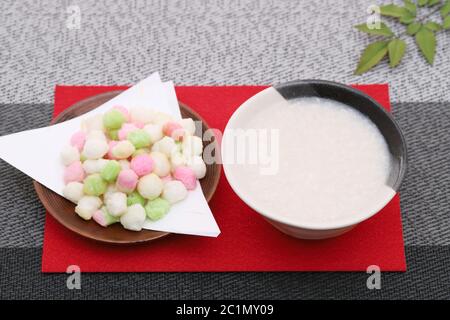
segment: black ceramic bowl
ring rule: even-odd
[[[392,166],[387,184],[396,192],[399,188],[406,171],[407,157],[406,142],[398,125],[391,115],[374,99],[362,92],[349,86],[329,81],[317,80],[299,80],[281,84],[265,89],[249,99],[240,106],[231,117],[224,132],[222,144],[222,155],[225,160],[227,155],[232,152],[228,146],[232,130],[242,128],[252,113],[264,104],[270,104],[282,97],[288,100],[304,97],[319,97],[337,101],[354,108],[369,118],[376,125],[386,141],[392,156]],[[225,174],[232,188],[242,200],[265,218],[278,229],[294,237],[310,239],[322,239],[336,236],[348,231],[361,222],[371,217],[381,210],[387,203],[382,206],[360,216],[356,216],[339,223],[320,226],[315,226],[298,223],[280,216],[275,212],[265,212],[258,204],[252,201],[252,197],[241,190],[239,178],[232,174],[233,167],[224,162],[223,165]]]

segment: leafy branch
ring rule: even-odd
[[[354,74],[360,75],[368,71],[380,62],[385,57],[389,57],[389,64],[391,68],[396,67],[401,61],[405,53],[407,45],[402,37],[406,35],[413,36],[416,44],[423,56],[430,65],[433,65],[437,45],[436,33],[442,30],[446,30],[450,29],[450,0],[418,0],[414,2],[411,0],[404,0],[404,5],[402,6],[391,4],[380,6],[379,9],[382,16],[388,17],[405,25],[405,30],[397,35],[392,31],[386,23],[380,22],[375,26],[371,26],[367,23],[360,24],[355,26],[356,29],[367,34],[376,36],[380,36],[384,39],[371,43],[366,47],[361,56]],[[419,7],[426,7],[433,8],[430,12],[422,17],[418,17]],[[441,18],[441,23],[436,22],[428,19],[439,11]]]

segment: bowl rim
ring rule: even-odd
[[[237,182],[233,180],[231,173],[230,165],[225,162],[222,163],[224,173],[232,189],[238,196],[243,201],[250,207],[265,218],[291,227],[309,230],[322,231],[346,228],[355,225],[372,217],[380,211],[394,198],[398,191],[405,176],[407,168],[407,151],[406,140],[400,127],[396,121],[388,111],[377,101],[365,93],[348,85],[326,80],[306,79],[304,80],[295,80],[271,86],[262,90],[249,98],[240,105],[233,113],[227,123],[222,137],[221,152],[222,156],[226,154],[225,145],[223,142],[227,138],[227,133],[237,120],[247,104],[251,104],[253,99],[267,90],[272,89],[276,90],[298,85],[324,85],[333,86],[349,92],[350,94],[357,95],[367,100],[380,110],[384,115],[386,120],[392,123],[400,138],[401,147],[403,155],[400,159],[400,165],[397,179],[392,187],[394,192],[386,201],[368,211],[365,215],[361,215],[340,220],[332,224],[325,225],[311,224],[296,221],[290,218],[280,216],[262,209],[241,191]]]

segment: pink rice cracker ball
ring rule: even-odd
[[[122,113],[122,114],[124,117],[127,123],[128,122],[131,120],[131,119],[128,109],[123,106],[119,105],[117,105],[112,108],[115,109]]]
[[[143,122],[135,121],[134,123],[133,121],[133,126],[134,124],[137,128],[142,129],[144,128],[145,124]]]
[[[65,168],[64,176],[64,180],[65,184],[67,184],[71,182],[83,182],[83,181],[85,177],[85,173],[81,162],[80,161],[76,161],[71,164]]]
[[[184,135],[185,131],[183,127],[179,123],[172,121],[168,121],[163,127],[163,131],[164,135],[171,137],[176,141],[181,141]]]
[[[119,174],[116,184],[118,190],[126,193],[130,193],[134,191],[138,182],[138,177],[134,171],[130,169],[126,170],[122,170]]]
[[[152,171],[154,167],[154,160],[147,154],[142,154],[135,157],[131,160],[130,167],[139,177],[146,175],[152,172]]]
[[[129,123],[124,123],[118,133],[119,140],[126,140],[129,132],[130,133],[131,132],[139,129],[136,125]]]
[[[112,152],[113,148],[118,144],[118,141],[115,141],[113,140],[109,142],[109,149],[107,155],[109,159],[113,160],[117,160],[114,156]]]
[[[197,181],[196,176],[194,171],[188,167],[184,166],[179,166],[181,167],[176,168],[173,174],[174,179],[181,181],[185,186],[187,190],[194,190],[196,187]]]
[[[83,149],[86,139],[86,135],[83,131],[79,131],[72,135],[72,136],[70,140],[70,144],[75,147],[81,152]]]

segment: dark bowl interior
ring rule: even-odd
[[[389,112],[388,112],[377,102],[373,98],[358,90],[348,86],[330,81],[318,80],[299,80],[281,84],[273,87],[286,99],[293,99],[312,96],[334,100],[343,103],[356,109],[370,118],[373,123],[377,126],[387,142],[390,151],[393,156],[392,170],[389,179],[388,184],[397,192],[405,174],[407,165],[407,153],[405,140],[400,128]]]

